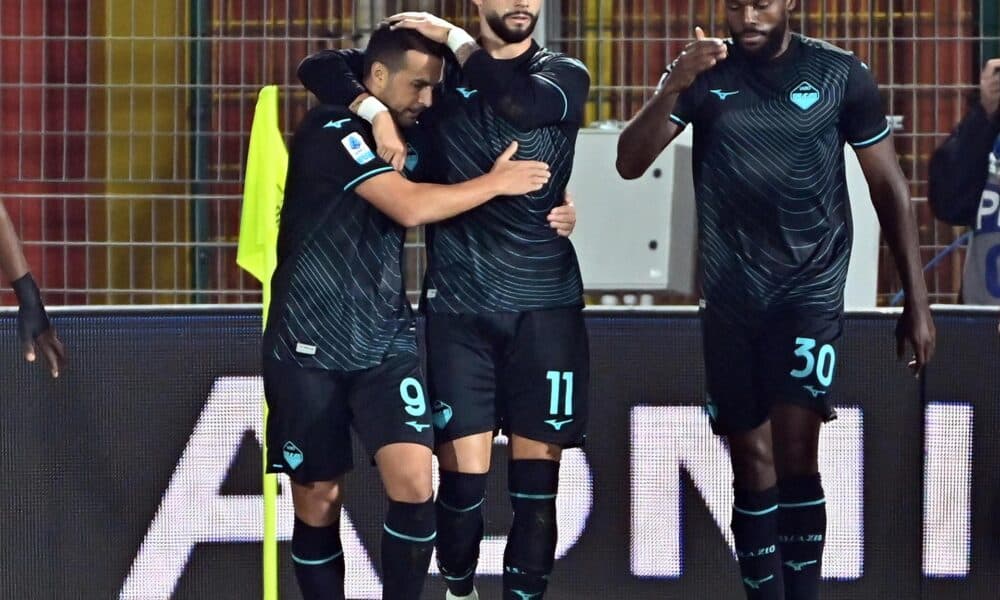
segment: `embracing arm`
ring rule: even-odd
[[[323,103],[344,106],[348,106],[355,102],[359,97],[368,93],[361,82],[364,56],[362,51],[355,49],[333,50],[326,49],[304,58],[298,68],[297,75],[302,84]]]
[[[548,182],[550,175],[547,164],[534,161],[517,161],[511,160],[518,147],[514,141],[498,159],[489,173],[458,184],[448,185],[417,183],[411,182],[395,172],[388,171],[365,180],[357,186],[356,193],[401,225],[409,227],[436,222],[450,218],[479,206],[499,196],[515,196],[533,192],[541,188]]]
[[[582,121],[584,107],[589,91],[590,75],[583,63],[568,56],[560,55],[551,56],[538,72],[530,73],[519,67],[519,61],[497,59],[481,48],[467,32],[445,20],[425,12],[405,12],[391,16],[389,20],[395,28],[414,29],[432,41],[447,45],[452,51],[470,86],[483,95],[501,116],[520,129],[529,130],[565,122],[579,125]]]
[[[590,75],[583,63],[571,57],[560,55],[550,58],[538,72],[532,73],[517,68],[514,61],[494,59],[485,49],[479,48],[469,56],[462,66],[469,85],[483,94],[503,117],[522,130],[530,130],[564,122],[579,124],[583,121],[585,104],[589,93]]]
[[[372,124],[378,155],[398,171],[403,171],[406,155],[406,144],[399,129],[385,105],[372,96],[362,84],[364,63],[364,53],[356,49],[331,50],[326,49],[309,56],[300,63],[297,74],[303,85],[323,103],[348,107],[353,112]]]

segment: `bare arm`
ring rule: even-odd
[[[518,147],[515,141],[498,159],[490,173],[459,184],[447,185],[413,183],[395,172],[388,172],[366,180],[357,187],[357,193],[399,224],[408,227],[441,221],[450,218],[479,206],[499,196],[515,196],[537,191],[550,180],[548,166],[540,162],[511,160]]]
[[[624,179],[635,179],[643,175],[658,156],[681,131],[682,127],[669,118],[680,92],[671,86],[666,86],[653,96],[627,125],[620,135],[617,148],[616,168]]]
[[[21,248],[20,243],[8,214],[1,203],[0,205],[0,271],[8,283],[14,282],[28,273],[28,266]]]
[[[49,322],[39,290],[30,272],[12,223],[4,207],[0,204],[0,270],[13,289],[18,300],[18,331],[25,357],[30,362],[35,361],[39,352],[45,357],[53,377],[57,377],[65,361],[65,351]]]
[[[898,163],[891,135],[871,146],[856,150],[863,171],[869,186],[873,204],[902,281],[905,297],[904,311],[896,327],[897,354],[902,357],[905,350],[905,345],[908,340],[914,350],[914,359],[910,366],[918,373],[933,357],[935,342],[935,328],[929,307],[928,294],[923,276],[919,254],[916,222],[910,201],[908,185]]]
[[[626,126],[619,139],[616,167],[620,175],[627,180],[640,177],[687,123],[676,121],[672,115],[680,94],[693,84],[698,75],[710,69],[727,57],[727,48],[721,39],[707,37],[699,26],[695,31],[696,40],[688,45],[671,66],[658,91]]]

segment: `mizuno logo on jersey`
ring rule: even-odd
[[[404,423],[404,424],[409,426],[416,430],[418,433],[430,427],[430,424],[415,422],[417,421],[409,421]]]
[[[818,396],[827,394],[827,390],[822,389],[818,389],[810,385],[803,385],[803,389],[807,390],[813,398],[817,398]]]
[[[460,87],[455,89],[466,99],[468,99],[477,93],[478,93],[478,90],[465,88],[466,87]]]
[[[559,420],[553,419],[543,421],[557,431],[560,431],[563,426],[572,422],[574,419]]]
[[[346,118],[336,121],[330,121],[325,124],[322,128],[330,128],[341,129],[344,123],[350,122],[350,118]]]
[[[729,91],[725,91],[721,89],[711,89],[710,93],[714,94],[721,100],[725,101],[728,97],[739,94],[740,92],[739,90]]]

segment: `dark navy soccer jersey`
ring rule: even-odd
[[[349,371],[375,367],[388,355],[416,351],[412,312],[406,298],[400,269],[405,229],[355,193],[357,185],[370,178],[393,170],[376,155],[369,125],[343,107],[322,105],[311,110],[299,126],[290,149],[288,174],[279,228],[277,266],[272,279],[272,298],[264,341],[264,355],[295,363],[302,367]]]
[[[682,126],[694,125],[694,175],[699,222],[703,295],[710,308],[730,317],[787,309],[821,312],[841,311],[852,238],[852,229],[843,155],[844,142],[860,149],[878,143],[890,133],[877,86],[864,64],[852,54],[823,42],[793,34],[788,51],[766,64],[752,63],[729,41],[729,58],[697,78],[691,87],[680,94],[670,119]]]
[[[488,172],[497,158],[514,139],[520,144],[515,159],[544,161],[550,166],[552,177],[548,185],[537,193],[519,197],[501,198],[428,229],[429,264],[425,278],[423,302],[427,311],[445,313],[517,312],[582,304],[582,284],[576,254],[569,240],[556,234],[545,219],[550,211],[561,204],[572,169],[576,139],[590,79],[584,66],[574,59],[532,46],[526,53],[508,61],[491,60],[484,50],[473,55],[460,72],[464,78],[459,84],[445,86],[430,113],[423,118],[437,144],[437,178],[444,183],[459,183]],[[518,91],[504,89],[512,74],[503,71],[524,71],[558,92],[559,102],[545,108],[559,112],[548,124],[531,116],[542,112],[542,107],[534,106],[531,98],[519,97]]]
[[[443,184],[459,183],[487,173],[498,156],[515,140],[520,144],[515,159],[544,161],[550,165],[552,176],[548,186],[533,194],[497,199],[447,221],[427,227],[429,263],[424,282],[423,307],[429,312],[457,314],[524,311],[582,305],[582,283],[577,258],[570,240],[557,235],[547,222],[547,214],[562,202],[571,172],[576,141],[589,88],[589,75],[582,62],[541,48],[534,43],[524,54],[509,60],[495,60],[482,49],[473,54],[462,69],[449,62],[445,82],[436,96],[434,105],[421,116],[419,127],[431,144],[417,149],[421,162],[428,153],[428,179]],[[365,90],[348,76],[359,77],[362,54],[354,50],[310,56],[299,69],[300,79],[323,101],[349,101]],[[405,134],[409,141],[414,132],[409,130]]]

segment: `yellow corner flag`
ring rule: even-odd
[[[276,251],[279,219],[288,164],[288,155],[278,121],[278,87],[273,85],[262,88],[259,94],[252,125],[246,167],[240,230],[237,255],[237,263],[262,283],[264,312],[265,319],[270,298],[270,280],[277,261]]]
[[[287,171],[288,157],[278,119],[278,87],[273,85],[264,87],[259,94],[253,120],[246,166],[242,211],[237,256],[237,264],[261,282],[263,291],[263,318],[266,322],[270,298],[270,281],[277,262],[277,243],[279,219]],[[277,571],[277,477],[265,473],[263,477],[263,530],[262,583],[264,600],[278,600]],[[267,452],[265,443],[263,454],[266,468]],[[262,403],[266,423],[266,403]]]

